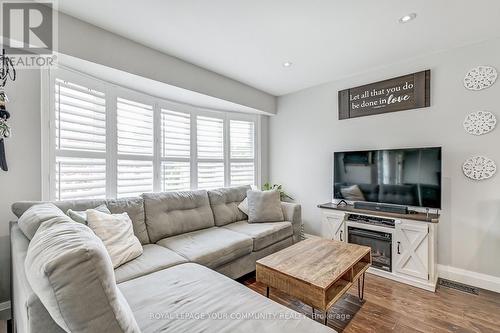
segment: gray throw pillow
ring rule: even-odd
[[[29,245],[25,262],[25,269],[27,278],[31,287],[56,323],[67,332],[79,333],[90,332],[125,333],[139,333],[140,329],[127,302],[117,286],[111,260],[101,240],[86,226],[73,221],[62,223],[52,223],[48,221],[43,223]]]
[[[75,221],[83,224],[87,224],[87,211],[75,211],[69,208],[66,214]],[[112,214],[111,212],[105,204],[103,204],[93,209],[100,212],[108,214]]]
[[[256,191],[252,190],[247,192],[248,206],[248,222],[252,223],[263,222],[274,222],[283,221],[284,217],[283,212],[281,207],[280,194],[278,191],[270,190],[272,191]]]
[[[40,226],[43,222],[47,221],[56,217],[66,216],[61,210],[51,203],[44,203],[42,204],[37,204],[32,206],[21,215],[18,220],[18,224],[21,230],[30,241],[34,236]]]

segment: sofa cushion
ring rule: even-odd
[[[130,308],[117,286],[110,258],[101,240],[86,226],[73,221],[62,223],[49,224],[50,221],[42,224],[30,243],[25,262],[25,268],[28,280],[34,291],[57,324],[68,332],[108,332],[125,333],[140,332]]]
[[[229,224],[223,227],[230,230],[250,236],[253,240],[253,251],[258,251],[266,247],[276,243],[293,235],[293,230],[291,222],[279,222],[257,223],[249,223],[246,221],[240,221],[238,222]]]
[[[205,267],[192,263],[179,265],[122,283],[119,287],[128,301],[140,328],[143,333],[157,332],[199,332],[212,333],[227,332],[292,333],[314,332],[319,333],[333,333],[333,330],[263,296],[243,285]]]
[[[113,215],[114,214],[127,213],[131,220],[132,220],[134,233],[142,244],[146,244],[150,243],[150,241],[146,226],[145,219],[145,213],[143,199],[140,197],[133,197],[129,198],[114,199],[106,200],[106,205]]]
[[[252,188],[249,186],[239,186],[241,187],[224,188],[208,191],[208,194],[215,221],[215,225],[220,226],[246,219],[247,217],[237,206],[247,197],[247,191]]]
[[[135,259],[126,263],[115,269],[115,277],[118,284],[135,278],[155,272],[175,265],[188,262],[188,260],[171,250],[155,244],[147,244],[143,246],[143,254]]]
[[[50,203],[44,203],[42,204],[37,204],[32,206],[28,209],[19,217],[18,224],[21,230],[25,235],[28,239],[32,239],[42,223],[56,217],[63,218],[66,216],[61,210],[54,205]],[[72,220],[68,218],[70,222]]]
[[[161,239],[181,234],[214,226],[214,219],[212,211],[210,207],[207,191],[202,190],[196,191],[171,192],[157,193],[149,193],[143,194],[146,216],[146,223],[151,241],[156,242]]]
[[[252,252],[253,244],[252,238],[243,234],[234,232],[224,228],[214,227],[206,229],[200,230],[160,240],[157,244],[168,248],[174,251],[193,262],[201,264],[211,268],[215,268]]]
[[[140,244],[147,244],[150,242],[145,223],[144,208],[142,197],[132,197],[130,198],[125,198],[105,200],[101,199],[91,199],[69,200],[52,202],[53,204],[64,212],[66,212],[71,209],[75,211],[85,211],[104,204],[107,206],[111,213],[116,214],[126,212],[132,221],[133,225],[134,233],[142,243]],[[21,201],[13,204],[11,210],[18,218],[31,206],[45,202],[33,201]]]

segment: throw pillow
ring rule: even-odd
[[[365,201],[365,199],[364,195],[358,185],[351,185],[353,186],[345,187],[341,188],[340,191],[344,199],[352,201]]]
[[[66,214],[75,221],[83,224],[87,224],[87,215],[86,211],[75,211],[69,208]],[[103,213],[110,214],[111,214],[111,212],[105,204],[103,204],[93,209],[101,212]]]
[[[42,204],[37,204],[32,206],[28,209],[20,216],[18,220],[18,224],[21,230],[30,241],[34,236],[41,224],[46,221],[57,217],[66,216],[63,212],[52,203],[44,203]]]
[[[249,212],[248,205],[248,197],[244,197],[246,198],[238,205],[238,207],[242,212],[248,216]]]
[[[111,259],[114,268],[119,266],[138,257],[143,253],[143,249],[141,243],[135,235],[134,236],[132,222],[127,213],[117,214],[107,214],[91,209],[86,211],[88,225],[103,242],[106,249]]]
[[[271,190],[269,191],[254,191],[252,190],[247,192],[248,206],[248,223],[267,222],[274,222],[283,221],[284,217],[283,212],[281,207],[280,194],[278,191]]]
[[[140,329],[128,304],[117,286],[111,261],[101,240],[86,226],[73,221],[66,215],[68,222],[51,224],[47,222],[43,223],[29,245],[25,261],[26,276],[33,290],[56,323],[66,332],[80,333],[91,332],[116,332],[139,333]]]

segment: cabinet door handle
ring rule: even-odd
[[[400,241],[397,241],[397,254],[401,254],[400,251]]]
[[[343,233],[343,230],[340,230],[340,241],[343,241],[342,237]]]

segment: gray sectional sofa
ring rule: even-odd
[[[262,296],[233,280],[255,270],[256,260],[291,245],[300,239],[301,213],[299,204],[281,203],[285,221],[265,223],[248,223],[246,215],[236,207],[245,197],[249,186],[206,191],[202,190],[182,192],[148,193],[136,198],[105,200],[82,200],[54,202],[63,211],[92,209],[104,203],[112,213],[127,212],[132,221],[134,233],[143,245],[143,255],[115,269],[114,274],[117,286],[130,307],[141,332],[310,332],[333,332],[329,328],[302,316]],[[25,262],[30,242],[16,222],[11,222],[11,231],[13,310],[15,329],[20,333],[65,332],[53,319],[29,283],[25,266]],[[28,208],[40,202],[19,202],[12,205],[12,212],[19,218]]]

